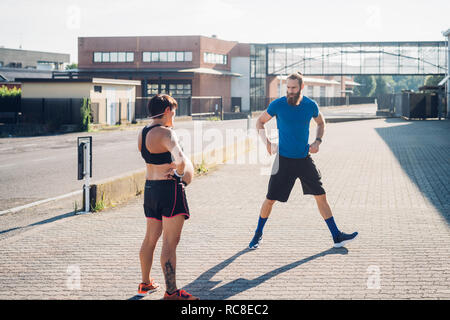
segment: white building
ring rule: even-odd
[[[447,82],[446,88],[447,100],[447,118],[450,118],[450,27],[447,31],[443,32],[443,34],[446,38],[447,37],[448,44],[448,48],[447,67],[447,72],[446,76]]]

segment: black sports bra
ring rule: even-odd
[[[148,127],[147,126],[143,128],[142,133],[142,134],[141,154],[147,164],[161,164],[172,163],[172,156],[170,152],[156,153],[150,153],[146,147],[145,140],[146,142],[146,137],[149,131],[153,128],[158,126],[162,126],[158,124]]]

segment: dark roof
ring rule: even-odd
[[[0,68],[0,73],[3,77],[4,78],[10,81],[16,81],[16,79],[20,78],[24,79],[25,78],[51,78],[52,74],[52,71],[48,70],[41,70],[22,68],[9,68],[4,67]]]
[[[16,78],[17,83],[18,82],[92,82],[93,78],[94,77],[86,77],[82,78],[71,78],[73,79],[65,78]]]

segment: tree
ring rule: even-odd
[[[367,97],[372,96],[375,91],[376,87],[376,83],[375,78],[373,75],[366,76],[362,75],[357,75],[359,76],[355,76],[354,81],[362,85],[360,86],[355,86],[353,90],[355,96],[362,96]]]
[[[395,84],[391,76],[378,76],[375,78],[376,84],[376,88],[374,94],[373,92],[373,96],[378,96],[386,94],[390,94],[396,91],[394,86]]]
[[[422,86],[424,82],[424,77],[422,76],[408,76],[398,75],[396,76],[392,76],[394,82],[394,86],[395,92],[400,92],[403,90],[407,90],[418,91],[418,88]]]
[[[425,86],[437,86],[441,80],[442,81],[444,78],[444,76],[436,76],[430,75],[426,77],[424,83]]]
[[[77,63],[71,63],[73,64],[66,65],[65,70],[77,69],[78,67]]]

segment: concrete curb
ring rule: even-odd
[[[90,197],[91,211],[95,211],[125,203],[130,200],[143,193],[145,186],[145,179],[146,169],[142,169],[117,176],[100,181],[91,185],[90,192]],[[218,165],[234,159],[250,151],[255,145],[255,140],[251,137],[246,137],[238,141],[209,151],[204,151],[193,154],[190,159],[196,169],[201,166],[210,169]],[[196,171],[195,176],[202,175]]]
[[[379,119],[383,119],[392,118],[388,116],[368,116],[366,117],[328,117],[330,118],[325,117],[325,122],[328,123],[337,123],[342,122],[357,121],[370,120]]]

